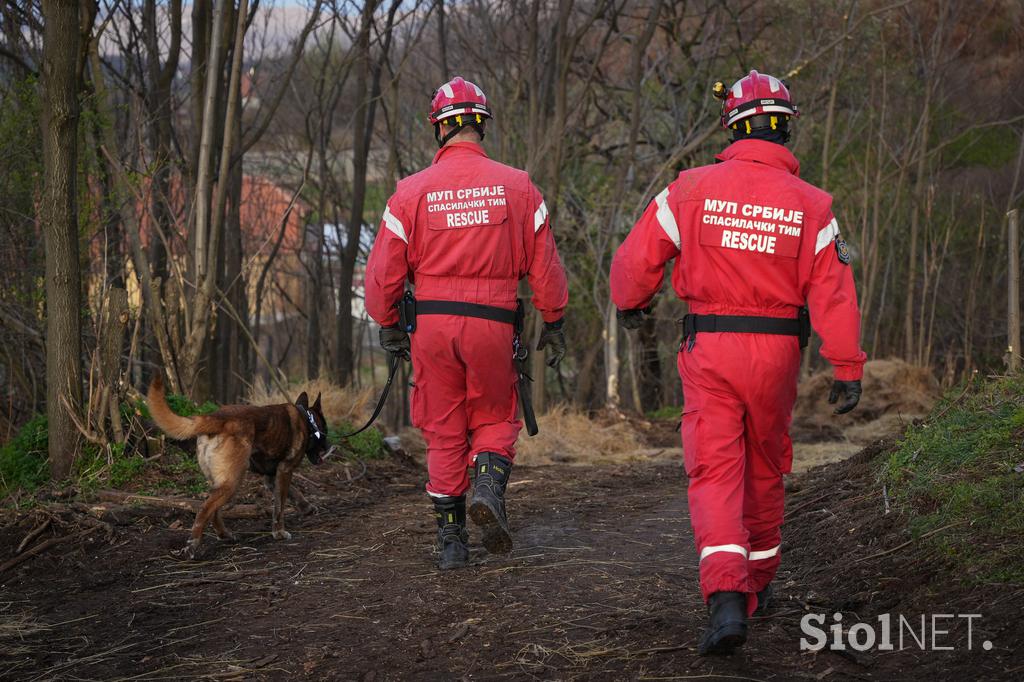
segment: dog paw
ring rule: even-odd
[[[171,556],[180,560],[195,560],[198,548],[198,544],[194,544],[190,542],[183,547],[177,550],[171,550],[170,552]]]
[[[218,534],[218,538],[222,541],[227,542],[236,542],[238,538],[235,534],[229,531],[225,531],[224,533]]]
[[[293,537],[288,531],[284,530],[276,530],[272,532],[273,539],[278,540],[289,540]]]
[[[307,516],[312,515],[318,513],[319,509],[318,506],[308,503],[300,507],[300,511],[303,515]]]

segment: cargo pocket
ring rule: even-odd
[[[684,465],[687,476],[691,478],[696,478],[704,471],[704,465],[701,455],[701,442],[702,418],[700,410],[696,408],[684,409],[681,422],[681,432],[683,445]]]
[[[422,386],[418,383],[411,383],[410,408],[410,419],[413,427],[423,429],[423,416],[425,412],[425,396]]]

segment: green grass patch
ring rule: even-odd
[[[114,443],[110,447],[109,452],[92,444],[87,444],[76,461],[73,470],[77,487],[85,492],[103,487],[121,488],[127,486],[137,479],[146,470],[146,460],[140,455],[125,452],[123,444]]]
[[[960,166],[982,166],[990,168],[1000,168],[1013,161],[1016,157],[1018,146],[1017,139],[1010,126],[995,126],[968,130],[952,140],[947,153]]]
[[[966,578],[979,582],[997,581],[1024,584],[1024,564],[1018,559],[1024,551],[1024,473],[1016,471],[1024,465],[1024,377],[1011,377],[977,384],[953,390],[935,409],[927,422],[910,428],[883,466],[882,477],[895,501],[911,514],[910,529],[917,536],[935,532],[927,540],[962,567]]]
[[[4,497],[18,488],[28,491],[34,490],[49,480],[47,457],[48,436],[46,415],[40,414],[30,419],[9,442],[0,447],[0,497]]]
[[[646,413],[646,417],[651,420],[672,420],[677,421],[681,418],[682,408],[681,406],[671,405],[666,405],[654,410],[649,411]]]
[[[143,479],[158,479],[165,472],[173,478],[168,483],[169,488],[178,489],[183,483],[187,492],[203,492],[206,483],[193,456],[174,459],[175,464],[150,466],[142,456],[132,452],[125,452],[123,444],[111,444],[109,452],[91,443],[83,443],[81,453],[74,463],[71,483],[82,490],[88,491],[103,487],[121,488],[131,486]],[[12,439],[0,447],[0,500],[19,489],[30,493],[50,480],[47,450],[48,441],[47,420],[45,414],[35,416],[20,429]],[[209,401],[198,404],[184,396],[171,394],[166,399],[175,412],[184,416],[208,414],[219,409],[218,405]],[[136,414],[146,419],[151,418],[144,400],[121,403],[122,418],[126,421]],[[368,451],[372,446],[370,441],[364,441],[360,446]]]
[[[140,483],[140,491],[145,494],[162,495],[170,493],[180,493],[199,497],[208,491],[208,485],[202,473],[194,456],[173,446],[167,445],[168,450],[162,458],[156,462],[145,478]]]
[[[340,435],[352,432],[358,427],[348,423],[342,423],[339,427],[329,429],[328,438],[329,442],[340,447],[344,451],[359,459],[373,459],[383,457],[386,453],[382,433],[376,428],[372,427],[361,433],[346,439],[341,439]]]

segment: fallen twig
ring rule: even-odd
[[[164,497],[131,493],[114,490],[100,490],[95,495],[102,501],[120,503],[124,504],[133,503],[146,503],[154,506],[196,512],[201,508],[204,502],[199,499],[175,497]],[[262,508],[254,504],[238,504],[222,511],[223,518],[262,518],[265,514]],[[94,505],[92,509],[101,513],[116,510]]]
[[[962,520],[941,527],[928,532],[915,539],[912,539],[888,550],[855,560],[851,564],[859,563],[884,556],[895,552],[908,546],[918,541],[926,538],[953,527],[967,523],[967,520]]]
[[[813,499],[803,503],[792,509],[788,510],[785,514],[785,518],[789,518],[793,514],[807,507],[823,500],[835,494],[834,491],[830,491]]]
[[[50,526],[52,519],[47,518],[40,524],[26,535],[25,537],[18,546],[15,552],[16,555],[20,554],[29,544],[37,538]]]
[[[13,558],[0,566],[0,575],[13,568],[32,557],[42,553],[54,546],[64,543],[66,541],[82,537],[94,530],[90,528],[80,532],[47,540],[35,546],[24,553]]]

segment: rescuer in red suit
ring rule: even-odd
[[[822,339],[821,353],[835,368],[829,403],[840,401],[836,414],[848,413],[859,402],[865,353],[859,347],[860,319],[848,247],[840,235],[830,195],[799,178],[799,162],[787,148],[789,119],[798,115],[785,83],[753,70],[729,88],[718,82],[715,95],[723,99],[721,123],[733,133],[733,142],[709,165],[684,171],[651,202],[616,253],[611,268],[611,293],[623,327],[636,329],[662,284],[666,263],[675,258],[671,279],[675,293],[689,304],[678,361],[685,401],[681,427],[691,520],[698,552],[701,589],[709,609],[710,626],[700,642],[699,653],[730,653],[746,641],[746,618],[767,603],[779,562],[784,503],[783,475],[791,470],[792,446],[788,433],[796,394],[801,351],[809,330],[803,310]]]
[[[476,85],[457,76],[436,90],[429,115],[440,148],[429,168],[401,180],[387,204],[368,262],[365,280],[365,301],[368,314],[381,325],[381,345],[389,351],[413,358],[412,420],[427,441],[428,488],[438,520],[439,569],[457,568],[469,563],[466,494],[470,484],[467,467],[475,466],[475,480],[470,515],[482,531],[482,541],[488,552],[511,552],[512,540],[505,511],[504,495],[522,422],[517,418],[517,374],[513,362],[514,317],[519,280],[526,277],[533,292],[532,301],[545,322],[537,349],[551,348],[548,365],[555,367],[564,355],[563,312],[568,300],[566,276],[556,249],[545,202],[526,172],[490,160],[481,145],[490,111],[485,95]],[[415,285],[416,311],[415,331],[400,328],[397,306],[408,280]]]

